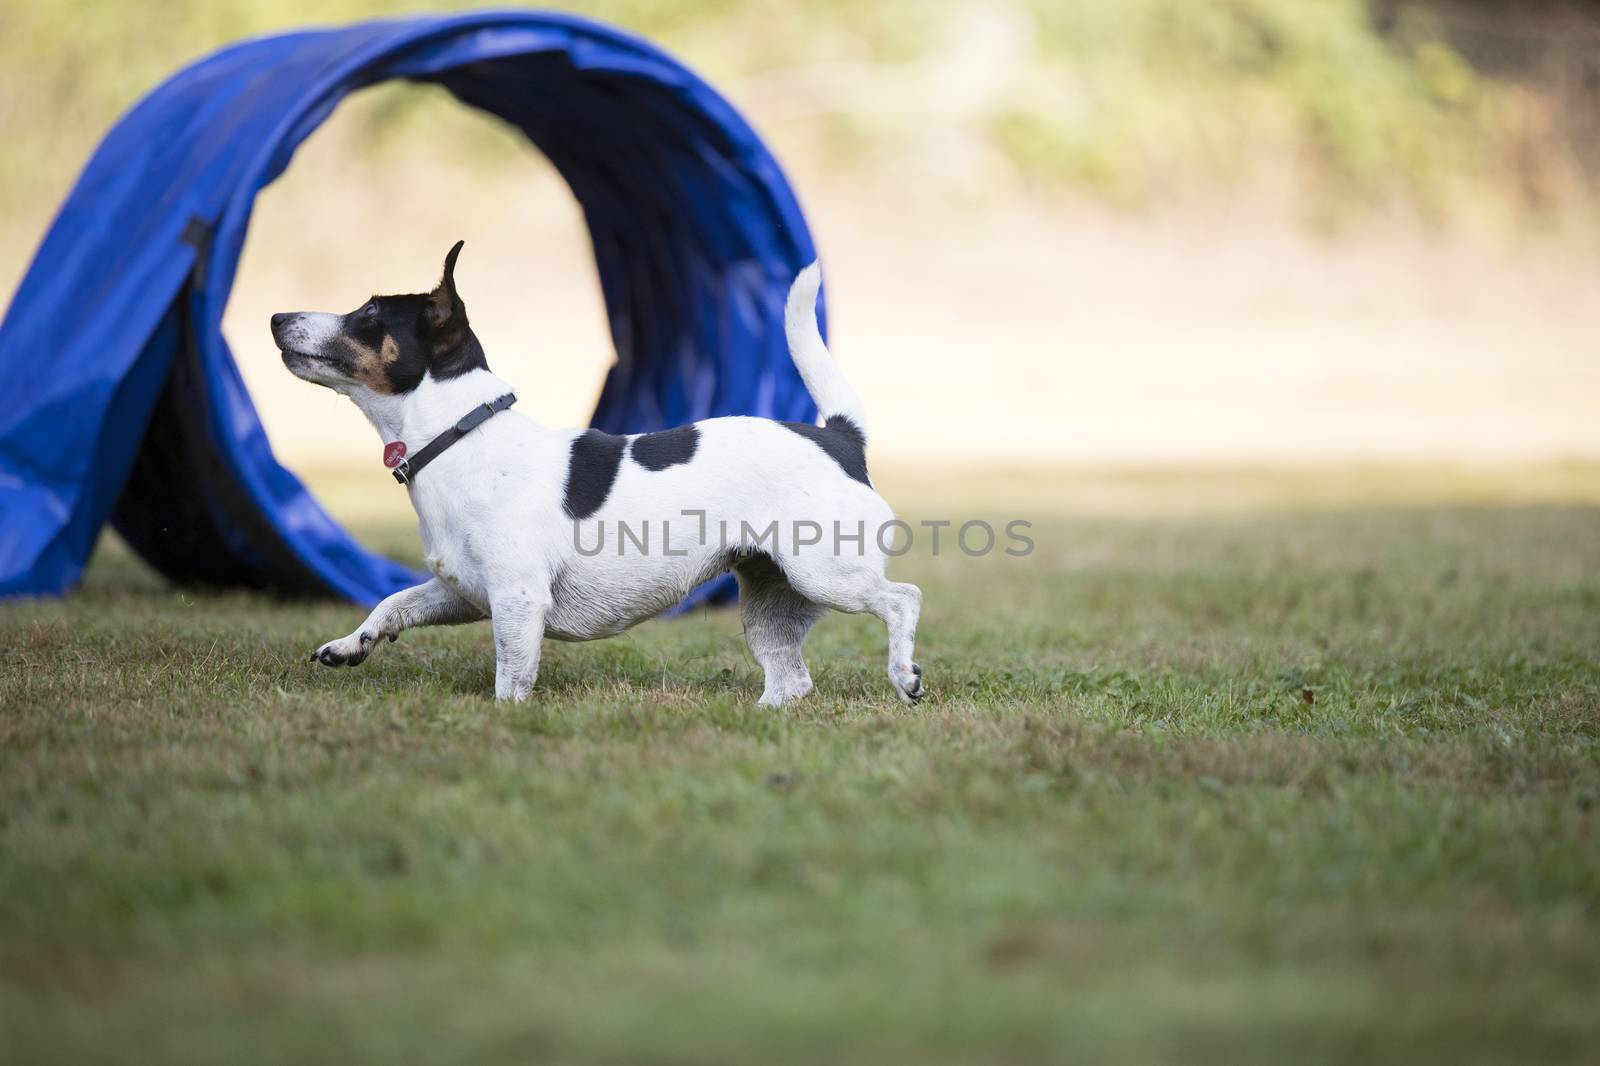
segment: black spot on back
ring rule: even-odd
[[[695,454],[699,438],[699,432],[695,425],[691,424],[667,430],[644,434],[633,439],[630,446],[630,456],[644,468],[651,471],[661,471],[671,466],[689,462]]]
[[[564,511],[570,517],[576,519],[587,518],[599,510],[607,498],[616,478],[627,440],[595,429],[590,429],[573,439],[564,496]]]
[[[782,422],[785,427],[814,442],[839,465],[846,475],[870,487],[865,454],[866,441],[863,432],[851,419],[842,415],[832,415],[819,427],[808,423]]]

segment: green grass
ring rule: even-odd
[[[1600,513],[1593,470],[1562,474],[1569,502],[1383,504],[1265,502],[1226,508],[1077,508],[1071,478],[1032,484],[1037,552],[1029,559],[907,556],[895,572],[925,586],[920,652],[932,695],[916,710],[896,705],[882,672],[882,629],[866,619],[828,618],[807,646],[819,694],[783,713],[755,709],[760,681],[729,612],[648,625],[607,643],[548,646],[537,700],[515,708],[492,703],[492,647],[485,627],[411,632],[353,672],[307,665],[309,649],[356,624],[356,608],[167,590],[113,544],[102,551],[83,590],[65,601],[0,606],[0,1057],[9,1062],[212,1061],[1008,1062],[1594,1061],[1600,1048]],[[378,524],[372,536],[403,551],[413,534]]]

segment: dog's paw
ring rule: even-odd
[[[908,705],[915,705],[923,698],[925,691],[922,680],[922,671],[920,665],[914,662],[910,664],[909,673],[902,676],[890,675],[896,691],[900,699]]]
[[[376,635],[367,631],[360,631],[327,643],[311,654],[309,661],[320,663],[326,666],[356,666],[364,661],[377,639]]]
[[[793,703],[811,694],[814,690],[814,686],[809,676],[798,678],[789,678],[776,685],[769,680],[758,702],[758,706],[777,708]]]

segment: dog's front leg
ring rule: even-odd
[[[522,702],[530,698],[537,678],[548,603],[525,593],[495,597],[491,604],[491,614],[496,650],[496,700]]]
[[[358,629],[345,637],[323,644],[310,658],[327,666],[357,665],[364,661],[374,646],[385,636],[392,642],[405,629],[429,625],[458,624],[482,619],[483,612],[460,596],[438,578],[388,596],[376,606]]]

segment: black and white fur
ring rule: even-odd
[[[778,706],[813,691],[800,648],[824,608],[878,616],[888,629],[888,675],[899,698],[913,704],[924,692],[912,651],[922,598],[917,586],[889,580],[876,531],[894,519],[890,507],[871,485],[865,462],[866,420],[860,400],[831,359],[818,331],[815,309],[821,274],[815,263],[798,274],[787,300],[786,333],[792,357],[824,420],[821,426],[746,417],[715,418],[657,433],[616,437],[593,430],[547,429],[513,410],[491,418],[440,455],[408,486],[432,580],[383,599],[353,633],[321,646],[311,658],[328,666],[360,664],[379,642],[412,627],[491,619],[497,656],[496,698],[526,701],[535,686],[543,637],[577,641],[612,636],[672,606],[697,585],[731,569],[738,576],[747,644],[766,674],[761,704]],[[475,407],[512,390],[489,370],[452,278],[459,242],[447,257],[443,280],[430,294],[375,297],[351,314],[303,313],[273,315],[272,332],[288,370],[351,397],[386,442],[404,441],[412,454]],[[618,553],[611,537],[619,522],[650,529],[651,551]],[[605,522],[607,549],[593,556],[579,552],[573,522],[592,532]],[[829,532],[821,544],[797,546],[789,533],[798,523],[815,523]],[[848,532],[864,526],[867,536],[836,551],[831,535],[835,521]],[[745,534],[776,521],[779,541],[751,544]]]

